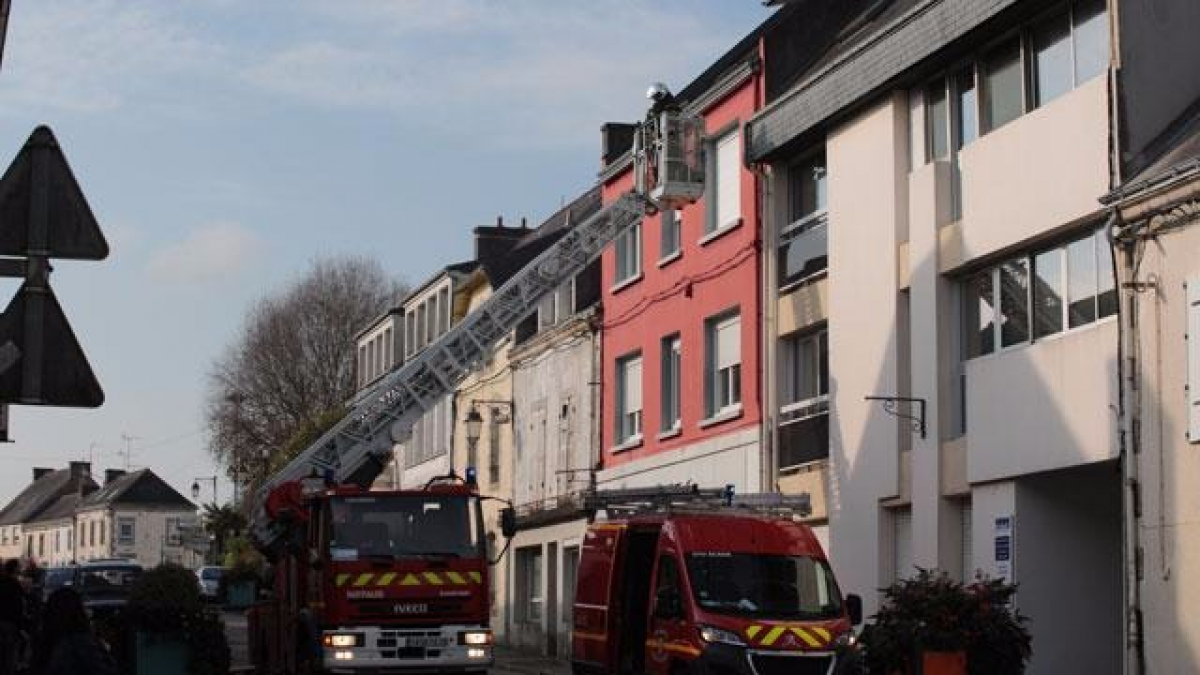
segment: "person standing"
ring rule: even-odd
[[[18,560],[10,559],[0,569],[0,675],[10,675],[16,673],[21,641],[21,631],[25,627],[26,607],[25,593],[18,578],[20,566]]]
[[[47,600],[44,610],[42,626],[35,643],[29,671],[30,675],[116,675],[117,669],[114,660],[105,645],[93,633],[81,596],[68,586],[54,591]]]

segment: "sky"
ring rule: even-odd
[[[37,124],[51,126],[110,244],[110,257],[102,262],[57,261],[50,281],[107,397],[100,409],[13,407],[10,414],[10,444],[0,445],[0,506],[27,486],[34,466],[63,467],[69,460],[91,460],[98,480],[106,468],[149,467],[187,496],[195,478],[222,474],[208,455],[202,405],[210,365],[234,339],[253,301],[288,285],[322,255],[370,255],[397,277],[415,285],[444,265],[472,257],[471,228],[504,220],[539,222],[594,183],[599,166],[600,124],[641,118],[648,84],[660,80],[677,92],[770,14],[758,0],[324,0],[13,0],[0,75],[0,168],[9,163]],[[0,300],[8,303],[19,283],[0,278]],[[217,498],[228,501],[232,486],[221,476]],[[204,482],[201,501],[211,501],[212,485]]]

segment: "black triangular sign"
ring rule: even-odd
[[[104,402],[104,394],[53,292],[48,288],[43,292],[42,363],[40,396],[32,400],[23,390],[23,372],[26,365],[25,318],[28,291],[24,284],[0,318],[0,366],[13,363],[0,373],[0,403],[16,403],[71,407],[98,407]]]
[[[39,126],[33,132],[0,180],[0,255],[25,256],[30,254],[28,237],[34,188],[42,188],[34,183],[35,152],[43,164],[44,188],[48,190],[47,209],[47,252],[35,251],[31,253],[56,258],[99,260],[106,258],[109,251],[108,245],[55,137],[47,126]]]

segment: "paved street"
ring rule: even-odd
[[[490,672],[498,674],[527,675],[569,675],[570,667],[566,661],[547,658],[501,646],[496,649],[496,662]],[[240,611],[223,611],[222,615],[231,652],[231,666],[235,673],[241,668],[246,673],[250,667],[248,651],[247,620],[244,613]]]
[[[247,620],[245,614],[241,611],[223,611],[222,616],[231,653],[231,665],[233,669],[249,667]]]

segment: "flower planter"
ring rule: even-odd
[[[226,602],[227,606],[233,609],[245,609],[254,604],[256,592],[256,584],[252,581],[241,581],[230,584],[227,590]]]
[[[188,648],[182,638],[152,634],[139,631],[136,636],[135,662],[137,675],[187,675],[189,653]]]
[[[927,651],[922,653],[922,675],[967,675],[967,660],[965,652],[939,652]]]

